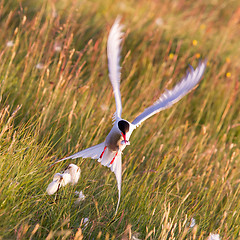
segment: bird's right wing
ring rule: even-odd
[[[99,162],[104,166],[106,166],[111,169],[111,171],[115,174],[117,182],[118,192],[118,201],[116,210],[116,214],[117,212],[120,201],[121,192],[122,172],[122,160],[121,155],[123,154],[119,151],[116,156],[116,152],[111,151],[109,148],[104,148],[106,147],[106,143],[104,142],[86,149],[74,154],[70,156],[59,160],[55,162],[52,166],[56,164],[57,163],[70,159],[75,159],[80,157],[85,158],[87,158],[98,159],[98,163]],[[113,162],[112,161],[115,156],[115,158]],[[103,156],[102,154],[103,152],[104,150],[104,152]],[[100,157],[102,155],[101,159]]]
[[[108,65],[109,71],[109,77],[112,85],[115,98],[116,108],[116,115],[115,117],[121,118],[122,108],[121,98],[120,87],[120,75],[121,77],[120,69],[121,71],[120,62],[120,57],[121,43],[123,34],[121,30],[122,30],[122,26],[120,24],[120,18],[118,17],[115,21],[111,29],[108,37],[107,46]]]
[[[75,159],[80,157],[85,158],[89,158],[87,157],[94,159],[98,159],[103,151],[105,146],[105,142],[99,144],[83,150],[74,154],[70,156],[56,161],[53,165],[55,165],[57,163],[70,159]]]
[[[174,103],[178,102],[178,101],[195,87],[200,80],[205,70],[206,66],[206,61],[202,61],[201,63],[200,61],[198,67],[194,70],[192,66],[189,72],[188,72],[184,78],[171,90],[166,90],[154,104],[148,108],[144,110],[144,112],[139,115],[132,123],[133,125],[138,126],[144,121],[148,118],[157,113],[167,108],[171,107]]]

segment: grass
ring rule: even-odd
[[[0,239],[132,239],[205,239],[212,233],[219,234],[222,239],[236,239],[240,238],[239,170],[240,165],[239,150],[240,124],[239,111],[240,107],[239,88],[239,38],[240,7],[237,0],[228,4],[224,1],[161,1],[67,1],[39,1],[35,3],[26,0],[20,1],[1,1],[0,17],[0,79],[1,83],[0,104]],[[155,101],[165,88],[171,88],[184,75],[189,63],[196,68],[199,58],[208,58],[208,67],[198,87],[177,104],[149,119],[133,133],[130,146],[124,151],[122,197],[118,214],[114,217],[117,200],[117,191],[115,175],[92,159],[77,159],[72,162],[81,167],[82,173],[78,185],[61,188],[57,196],[48,196],[45,191],[54,174],[62,170],[70,162],[62,163],[49,170],[50,165],[55,160],[103,141],[111,127],[111,117],[115,111],[115,103],[107,69],[106,43],[109,30],[118,14],[123,17],[122,22],[126,27],[122,52],[122,72],[121,89],[123,105],[123,117],[130,121]],[[86,194],[86,200],[79,205],[74,205],[76,189]],[[192,217],[196,220],[196,227],[189,228]],[[88,223],[84,223],[84,218],[89,218]]]

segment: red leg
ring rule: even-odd
[[[105,146],[103,152],[101,153],[100,157],[101,159],[103,155],[107,147],[108,146]]]
[[[117,151],[114,157],[110,163],[111,165],[113,163],[118,153],[118,151]]]

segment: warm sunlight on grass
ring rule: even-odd
[[[236,239],[240,237],[239,171],[240,165],[239,151],[240,125],[239,111],[240,107],[239,88],[240,51],[239,47],[240,33],[240,6],[237,0],[225,5],[225,0],[215,1],[132,1],[42,1],[1,1],[0,18],[0,78],[1,82],[0,105],[0,239],[187,239],[206,239],[217,235],[224,239]],[[178,103],[148,120],[132,134],[130,146],[124,151],[122,192],[118,215],[114,217],[115,209],[118,197],[115,176],[110,170],[91,159],[79,159],[49,167],[55,160],[103,141],[112,125],[112,116],[115,111],[115,103],[107,68],[106,43],[109,30],[117,15],[121,15],[125,34],[123,40],[121,64],[122,68],[121,90],[123,106],[123,118],[132,121],[138,114],[155,101],[166,88],[170,88],[180,80],[191,63],[195,69],[199,60],[207,58],[207,69],[198,87]],[[81,167],[81,176],[77,184],[60,188],[54,195],[48,195],[46,191],[55,173],[63,171],[71,162]]]

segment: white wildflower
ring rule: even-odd
[[[79,204],[80,202],[85,200],[85,196],[82,191],[78,192],[77,190],[75,193],[78,197],[76,201],[75,200],[75,204]]]
[[[54,51],[59,52],[62,50],[62,47],[60,43],[56,42],[55,41],[54,47]]]
[[[14,42],[11,40],[7,42],[6,45],[8,47],[13,47],[14,46]]]
[[[42,63],[38,63],[36,66],[37,69],[41,69],[40,70],[44,68],[44,65]]]
[[[208,240],[220,240],[221,238],[219,234],[214,234],[210,233]]]
[[[193,228],[196,224],[196,222],[194,218],[191,218],[190,226],[188,227]]]
[[[71,181],[72,185],[76,184],[78,182],[81,172],[80,167],[78,167],[78,166],[74,164],[70,164],[66,169],[64,172],[65,173],[67,173],[71,175]]]
[[[159,17],[159,18],[156,19],[155,22],[157,26],[162,26],[164,24],[163,19]]]
[[[89,219],[88,218],[84,218],[83,221],[83,223],[86,227],[88,225],[89,221]]]
[[[237,145],[232,143],[231,144],[229,148],[231,149],[235,147]]]
[[[132,233],[132,235],[131,240],[142,240],[139,238],[140,234],[141,233],[136,232]]]

